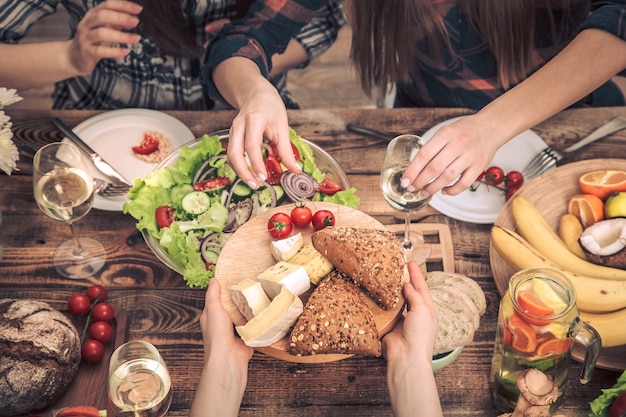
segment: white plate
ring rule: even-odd
[[[430,206],[443,214],[461,221],[479,224],[490,224],[494,222],[505,203],[505,195],[502,191],[481,183],[476,191],[466,190],[456,196],[448,196],[438,192],[431,199]],[[499,166],[506,172],[513,170],[521,171],[533,157],[547,145],[537,134],[530,130],[526,130],[512,139],[498,150],[491,161],[490,166]],[[462,116],[442,122],[421,135],[424,141],[428,141],[440,127],[458,121]]]
[[[184,124],[174,117],[158,111],[145,109],[121,109],[106,112],[88,119],[73,128],[74,132],[131,183],[137,178],[142,178],[154,170],[158,163],[148,163],[134,156],[131,148],[140,144],[143,138],[144,132],[150,130],[159,131],[169,138],[173,150],[194,139],[194,135]],[[128,199],[124,196],[106,197],[96,195],[94,201],[94,208],[112,211],[121,211],[123,204]],[[85,158],[93,177],[105,179],[86,156]]]

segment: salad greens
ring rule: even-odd
[[[213,245],[217,243],[221,249],[232,233],[223,232],[229,220],[229,208],[235,203],[228,203],[223,194],[207,192],[210,204],[207,210],[197,215],[190,214],[182,208],[182,198],[193,189],[193,180],[199,168],[213,157],[224,152],[219,136],[204,135],[195,146],[184,146],[179,149],[177,159],[173,163],[152,172],[142,179],[136,179],[128,194],[129,201],[124,203],[123,212],[130,215],[137,220],[137,229],[145,231],[162,247],[172,261],[184,268],[183,277],[190,287],[206,287],[210,278],[214,275],[214,264],[207,262],[203,258],[200,247],[203,240],[210,234]],[[312,148],[291,128],[291,140],[300,154],[303,171],[309,174],[319,182],[323,180],[326,175],[316,166]],[[338,192],[332,196],[320,195],[322,201],[340,204],[356,208],[361,201],[355,194],[356,188],[352,188]],[[156,209],[163,206],[170,206],[174,211],[174,221],[167,227],[159,227],[155,215]],[[235,176],[223,157],[210,160],[210,165],[216,169],[217,175],[224,176]],[[255,203],[253,214],[258,214],[270,208],[260,205],[258,195],[253,195]]]
[[[602,394],[590,403],[591,412],[588,417],[608,417],[610,408],[614,401],[621,393],[626,391],[626,371],[624,371],[617,380],[613,387],[602,390]]]

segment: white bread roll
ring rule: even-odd
[[[451,288],[470,297],[478,310],[479,315],[483,315],[486,311],[486,298],[481,288],[477,282],[470,278],[462,274],[440,271],[429,271],[426,276],[426,281],[429,288],[433,288],[436,286],[442,286]]]
[[[469,297],[442,287],[434,287],[430,291],[434,307],[438,317],[439,327],[433,353],[435,354],[447,352],[461,346],[464,346],[472,342],[477,327],[476,323],[478,312],[471,300],[468,303]]]

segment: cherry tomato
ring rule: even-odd
[[[520,187],[508,187],[506,191],[505,200],[506,201],[513,197],[514,194],[518,191]]]
[[[173,223],[174,219],[174,212],[173,208],[167,205],[158,207],[155,211],[155,216],[157,225],[161,228],[169,227]]]
[[[504,179],[505,184],[508,188],[512,188],[515,187],[519,188],[523,185],[524,181],[524,177],[522,173],[518,171],[509,171],[506,175]]]
[[[107,294],[106,290],[104,286],[98,284],[94,284],[87,288],[86,292],[85,292],[87,296],[92,303],[97,301],[98,302],[103,302],[106,300]]]
[[[318,184],[318,191],[331,196],[338,192],[343,190],[343,189],[340,184],[339,184],[332,180],[328,178],[325,178],[322,182]]]
[[[140,145],[132,147],[132,151],[137,154],[143,155],[147,155],[152,153],[158,150],[159,146],[159,140],[150,135],[145,134],[143,139]]]
[[[609,417],[626,417],[626,391],[620,394],[614,401],[609,411]]]
[[[316,231],[324,228],[328,226],[334,226],[335,222],[335,218],[333,213],[327,210],[318,210],[313,216],[311,221],[313,226]]]
[[[310,208],[303,203],[302,203],[291,210],[291,217],[293,224],[297,227],[305,227],[309,225],[312,219],[313,214]]]
[[[277,147],[275,143],[274,142],[270,142],[270,147],[272,148],[272,152],[276,159],[280,162],[281,160],[280,156],[279,156]],[[300,161],[301,157],[297,148],[294,144],[290,142],[290,143],[294,157],[296,161]]]
[[[115,316],[114,310],[111,304],[104,302],[106,303],[99,303],[94,306],[91,314],[94,321],[102,321],[109,322],[113,320]]]
[[[290,235],[292,231],[293,227],[293,223],[291,217],[284,213],[276,213],[271,216],[268,222],[268,231],[272,237],[281,239],[286,237]]]
[[[68,309],[71,314],[79,315],[83,315],[89,312],[91,305],[90,300],[86,294],[75,293],[68,300]]]
[[[113,331],[111,326],[108,322],[102,321],[95,321],[89,328],[89,337],[92,339],[97,340],[106,345],[111,340],[113,335]]]
[[[502,168],[495,166],[487,168],[484,174],[484,181],[489,184],[494,185],[498,185],[503,182],[505,177],[504,172]]]
[[[81,355],[83,359],[87,362],[91,363],[95,363],[99,362],[102,358],[104,354],[104,347],[103,343],[99,341],[94,339],[90,339],[83,343],[81,347]]]
[[[204,180],[198,182],[193,185],[194,190],[199,191],[209,191],[217,188],[224,187],[230,184],[230,179],[226,177],[215,177]]]
[[[274,154],[268,154],[265,161],[265,165],[267,173],[267,182],[272,185],[280,185],[280,178],[282,174],[282,168],[279,161]]]

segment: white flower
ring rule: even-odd
[[[13,134],[11,129],[12,125],[10,118],[2,109],[7,106],[21,100],[23,98],[16,94],[16,90],[0,87],[0,169],[9,175],[16,169],[16,164],[19,158],[19,153],[17,148],[12,140]]]

